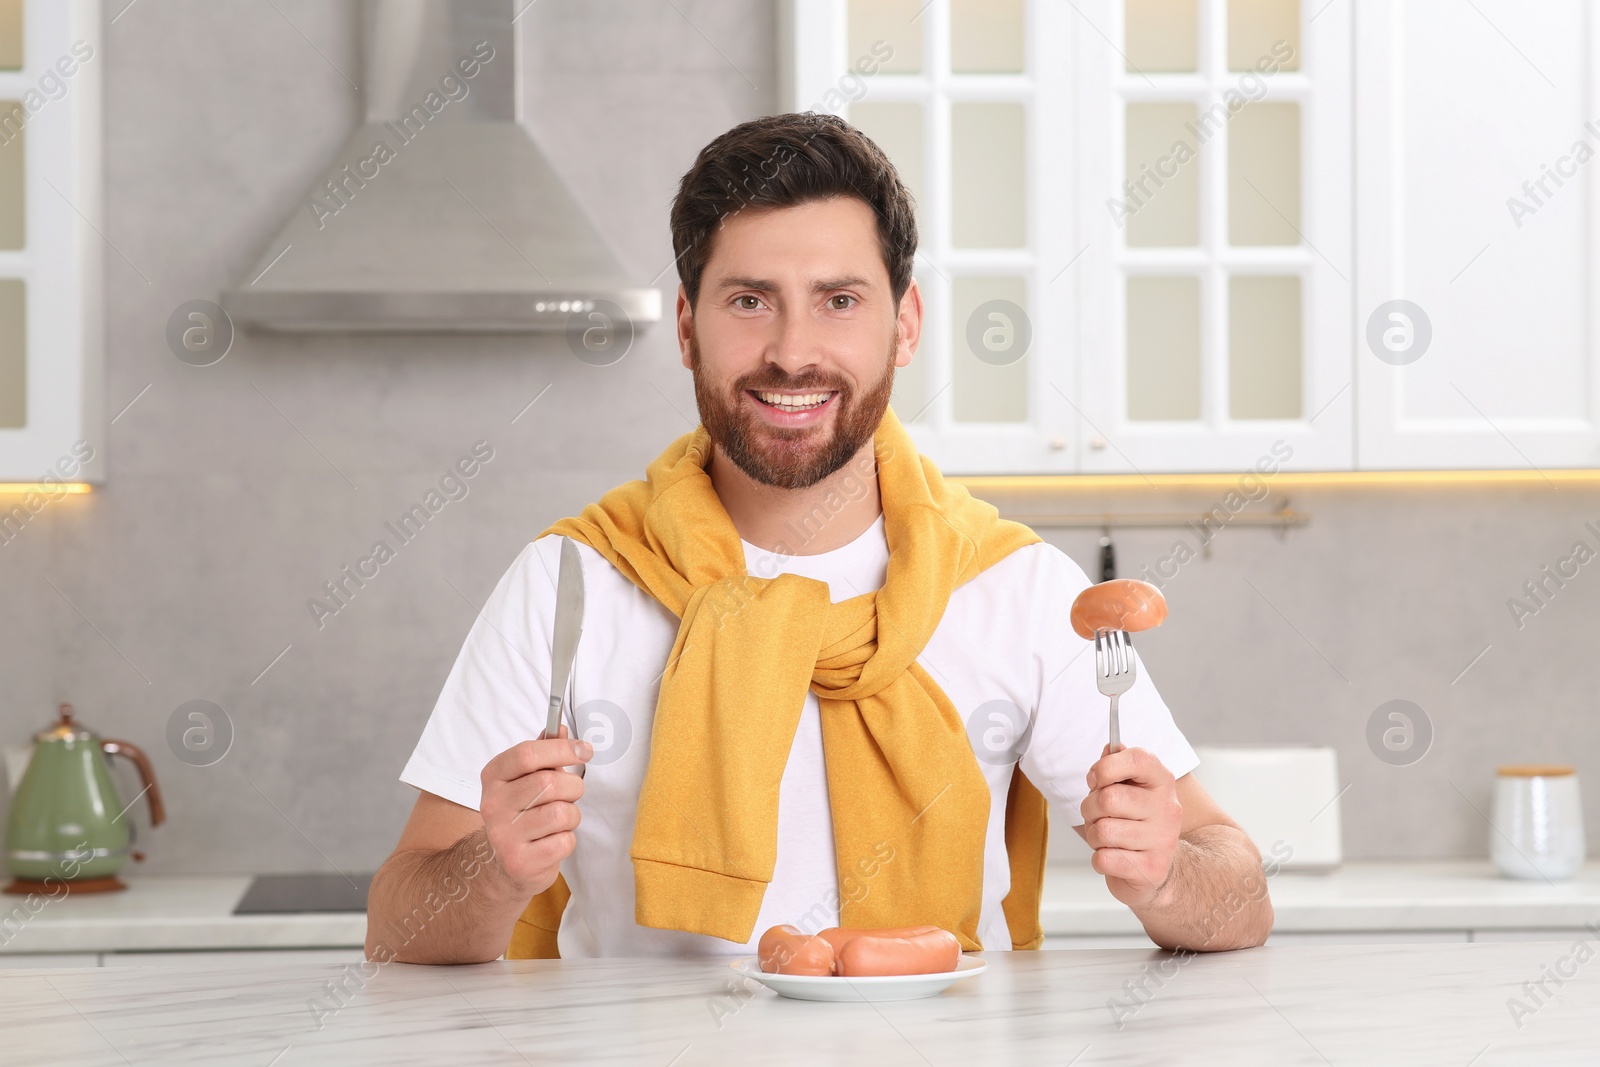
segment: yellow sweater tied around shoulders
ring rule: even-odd
[[[883,588],[833,603],[826,583],[795,574],[748,576],[741,539],[706,472],[713,446],[703,425],[675,440],[648,466],[645,480],[625,483],[547,530],[584,542],[681,620],[660,688],[631,847],[638,925],[706,934],[742,944],[750,940],[776,861],[779,789],[808,688],[819,700],[843,926],[877,928],[933,924],[955,933],[966,951],[982,949],[978,936],[990,791],[959,712],[917,660],[942,617],[953,590],[1039,535],[944,479],[932,462],[921,456],[892,409],[887,409],[873,440],[890,559]],[[1003,906],[1014,948],[1036,949],[1043,940],[1038,916],[1047,836],[1047,803],[1017,766],[1009,787],[1004,831],[1012,878]],[[562,876],[532,899],[515,926],[506,958],[554,958],[569,887]]]

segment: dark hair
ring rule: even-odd
[[[805,112],[766,116],[735,126],[705,146],[681,181],[670,212],[671,233],[679,273],[691,305],[696,302],[705,266],[710,257],[714,233],[724,220],[745,208],[777,208],[848,195],[863,200],[875,213],[880,244],[896,305],[909,286],[917,243],[914,202],[885,153],[863,133],[834,115]]]

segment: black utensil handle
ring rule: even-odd
[[[1100,538],[1100,582],[1108,581],[1116,578],[1115,555],[1115,550],[1109,534]]]

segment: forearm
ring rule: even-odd
[[[369,895],[366,958],[377,961],[437,964],[479,963],[499,958],[507,947],[513,927],[532,894],[515,890],[502,875],[483,829],[478,829],[446,849],[403,851],[391,856],[375,874]]]
[[[1265,941],[1273,925],[1273,912],[1259,850],[1243,831],[1228,825],[1206,825],[1181,834],[1167,880],[1149,906],[1133,909],[1152,941],[1165,948],[1198,951],[1216,951],[1257,946]]]

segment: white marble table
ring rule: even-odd
[[[991,953],[989,971],[932,999],[890,1004],[820,1004],[787,1000],[731,974],[724,960],[503,961],[470,967],[371,966],[370,978],[335,966],[277,962],[262,966],[0,971],[0,1062],[99,1065],[203,1063],[287,1067],[298,1064],[617,1064],[682,1067],[699,1064],[1054,1065],[1162,1064],[1511,1065],[1600,1062],[1600,961],[1585,962],[1518,1026],[1506,1004],[1573,950],[1569,942],[1450,945],[1272,947],[1186,958],[1136,949]],[[1134,1005],[1126,984],[1143,981],[1146,992],[1118,1026],[1107,1006],[1112,997]],[[330,997],[328,983],[342,979],[347,992]],[[320,997],[330,1011],[319,1019],[310,1004]]]

